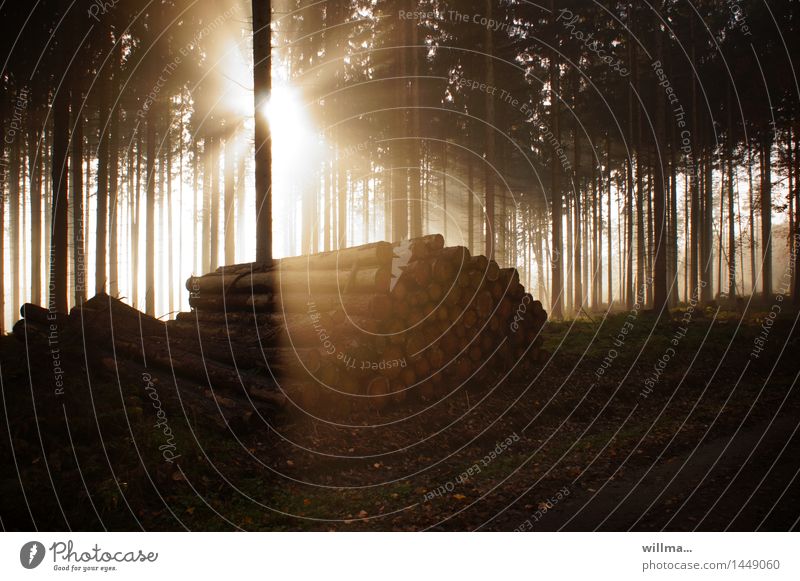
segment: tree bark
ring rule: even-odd
[[[254,95],[255,119],[255,164],[256,262],[270,262],[272,258],[272,147],[270,131],[264,110],[271,91],[271,0],[253,0],[251,5],[253,18]]]

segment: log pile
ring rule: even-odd
[[[116,299],[104,294],[99,294],[71,310],[69,314],[55,313],[35,304],[24,304],[21,309],[22,319],[15,324],[12,332],[20,341],[61,347],[76,343],[85,347],[87,361],[107,370],[117,371],[128,361],[138,363],[142,370],[155,368],[191,381],[205,392],[211,390],[212,398],[224,399],[224,393],[269,412],[286,407],[286,397],[275,383],[261,374],[236,369],[230,351],[226,354],[213,345],[201,343],[198,338],[170,336],[165,322],[155,319]]]
[[[194,341],[203,348],[203,356],[239,369],[255,369],[279,383],[293,402],[304,408],[366,406],[379,410],[392,402],[401,402],[413,396],[428,399],[439,397],[472,378],[506,368],[523,358],[533,362],[542,359],[540,331],[547,317],[541,303],[525,292],[515,268],[502,268],[484,256],[472,256],[465,247],[445,247],[441,235],[432,235],[397,244],[383,242],[314,255],[278,260],[271,264],[247,264],[221,267],[216,272],[187,280],[192,310],[167,323],[168,336]]]
[[[382,242],[308,256],[277,260],[270,264],[255,263],[227,266],[187,281],[191,309],[166,322],[148,316],[114,298],[100,294],[66,314],[53,315],[41,307],[25,305],[14,332],[21,340],[47,339],[55,327],[61,335],[72,333],[89,347],[103,366],[120,358],[190,380],[215,398],[236,396],[238,402],[278,409],[291,403],[305,410],[339,410],[346,413],[358,407],[375,410],[412,398],[437,399],[470,380],[503,372],[521,360],[536,362],[542,359],[540,330],[548,318],[541,304],[525,291],[514,268],[504,268],[483,256],[472,256],[465,247],[445,247],[442,235],[432,235],[396,244]]]

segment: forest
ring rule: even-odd
[[[563,2],[537,8],[527,2],[369,2],[273,2],[272,71],[274,94],[262,113],[273,119],[274,255],[294,256],[382,240],[400,240],[432,232],[519,269],[526,286],[561,318],[614,307],[629,308],[642,292],[649,309],[689,302],[696,293],[703,302],[783,292],[798,300],[796,277],[773,265],[797,260],[797,81],[791,58],[796,52],[797,3],[783,0],[761,10],[759,2],[662,2],[657,10],[638,3]],[[42,304],[52,294],[69,307],[102,290],[152,314],[166,317],[188,304],[182,281],[224,265],[256,259],[251,11],[246,2],[218,2],[95,3],[65,15],[56,1],[4,7],[4,34],[2,192],[3,321],[8,329],[25,301]]]
[[[4,463],[29,454],[50,458],[28,427],[12,427],[33,411],[67,430],[88,431],[84,467],[62,449],[57,465],[72,465],[70,481],[30,493],[41,465],[0,489],[10,500],[0,509],[3,525],[96,528],[311,528],[389,529],[523,529],[560,486],[592,467],[595,479],[615,478],[614,461],[635,450],[654,464],[668,449],[680,458],[710,435],[732,441],[753,418],[781,417],[780,445],[796,438],[784,416],[796,407],[796,362],[800,228],[800,2],[793,0],[530,1],[526,0],[41,0],[0,3],[0,127],[0,325],[5,422],[11,446]],[[112,425],[149,412],[154,386],[189,431],[168,444],[186,451],[202,441],[192,427],[196,417],[220,416],[213,429],[244,430],[253,441],[208,436],[212,446],[192,455],[203,483],[226,477],[200,460],[250,451],[231,468],[236,494],[195,502],[197,490],[160,493],[198,480],[164,462],[152,474],[118,442],[136,442],[137,428],[112,444],[127,476],[95,474],[85,484],[86,461],[99,471],[109,434],[65,419],[58,400],[37,403],[35,384],[51,385],[53,360],[65,368],[68,398],[105,406]],[[430,512],[435,493],[475,459],[449,455],[506,439],[508,451],[482,466],[487,478],[521,475],[514,458],[542,478],[508,485],[495,503],[482,502],[488,488],[451,495]],[[344,407],[280,382],[266,359],[286,353],[290,343],[303,368],[356,399]],[[343,334],[350,323],[371,337],[351,343],[370,373],[347,378],[318,355],[321,323]],[[635,520],[609,520],[610,529],[637,527],[722,528],[735,522],[723,501],[714,515],[657,513],[643,499]],[[796,530],[800,507],[787,496],[788,510],[747,515],[734,528]],[[273,407],[287,398],[300,410],[258,432],[262,411],[249,397]],[[530,454],[562,420],[576,430],[529,466]],[[423,357],[404,327],[432,333],[429,316],[448,323]],[[93,512],[85,520],[61,505],[58,489],[77,491]],[[607,523],[566,515],[545,526],[587,529]],[[780,462],[779,490],[796,490],[793,461]],[[359,411],[357,397],[385,397],[394,403],[370,411]],[[186,377],[205,390],[194,404],[182,397]],[[130,395],[121,386],[144,372],[149,386]],[[20,509],[25,491],[44,500],[40,511]],[[324,289],[323,300],[303,302],[306,283]],[[572,453],[569,470],[540,473]],[[429,467],[443,472],[421,484],[413,476]],[[477,296],[447,299],[450,283]],[[62,354],[44,346],[59,330]],[[260,370],[258,378],[240,373],[244,360]],[[638,445],[661,420],[651,448]],[[347,286],[340,308],[325,301]],[[267,465],[268,484],[248,480]],[[423,511],[406,522],[401,505]],[[477,516],[459,506],[475,497]],[[741,386],[735,397],[712,386]],[[581,495],[573,480],[562,497]],[[268,487],[272,497],[248,504]],[[120,386],[117,397],[97,386]],[[663,494],[651,485],[653,504]]]

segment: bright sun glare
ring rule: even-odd
[[[282,157],[289,153],[295,154],[302,148],[307,146],[311,131],[308,122],[306,111],[300,98],[296,91],[288,87],[278,87],[273,88],[271,96],[264,109],[270,128],[275,149],[273,153],[273,157]]]

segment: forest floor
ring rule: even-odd
[[[517,530],[797,530],[800,516],[800,392],[797,388],[800,347],[796,313],[787,311],[770,320],[768,306],[746,315],[712,308],[674,311],[672,320],[655,325],[650,314],[620,313],[546,326],[546,349],[554,354],[546,364],[519,366],[504,377],[458,387],[436,403],[412,401],[383,413],[356,415],[339,424],[295,413],[222,429],[192,415],[190,402],[204,398],[197,386],[155,371],[149,392],[141,377],[97,371],[78,340],[62,342],[63,395],[55,392],[52,354],[46,345],[26,345],[9,336],[0,338],[3,446],[0,450],[0,523],[5,530]]]

